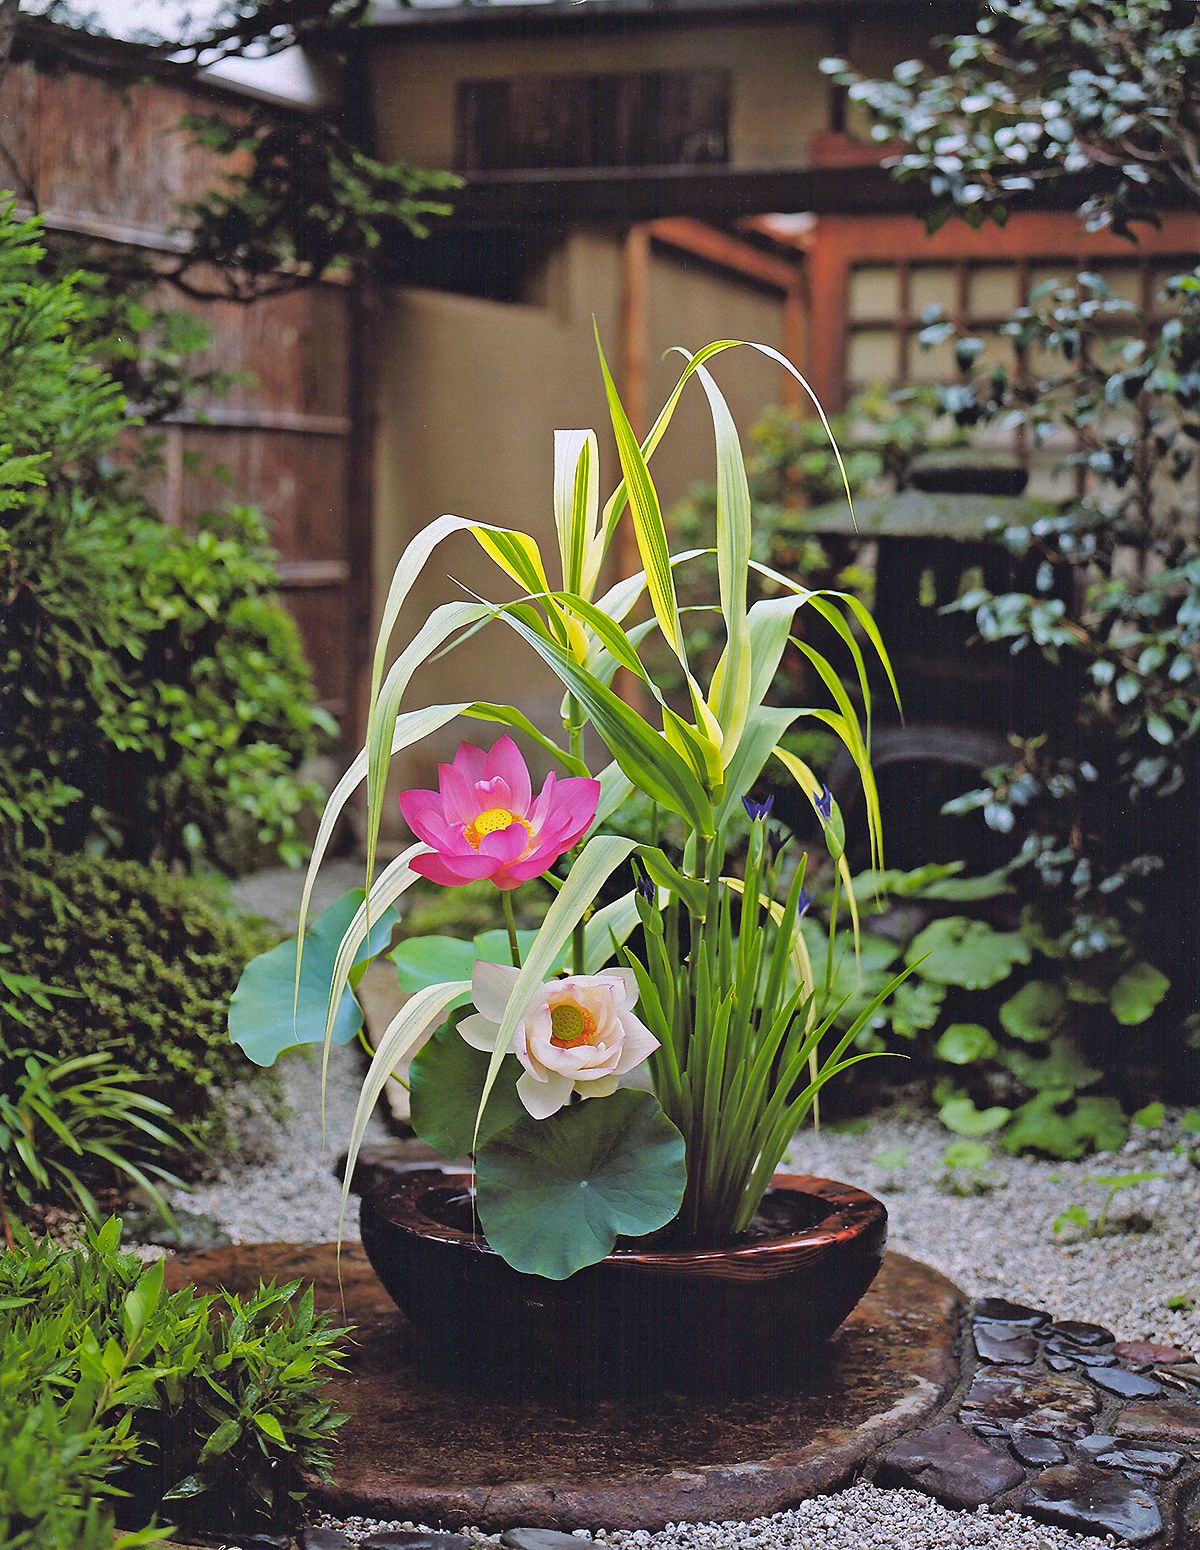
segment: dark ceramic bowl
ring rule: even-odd
[[[419,1362],[430,1377],[518,1400],[533,1398],[584,1406],[602,1397],[636,1398],[666,1391],[716,1395],[750,1395],[790,1385],[818,1360],[830,1337],[870,1286],[883,1260],[887,1215],[883,1203],[855,1187],[815,1177],[776,1175],[751,1235],[729,1246],[707,1249],[659,1247],[646,1240],[625,1240],[606,1259],[560,1282],[515,1272],[472,1230],[471,1175],[430,1171],[409,1174],[362,1198],[362,1239],[371,1264],[412,1326]]]

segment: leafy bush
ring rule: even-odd
[[[64,1049],[78,1055],[101,1052],[163,1103],[204,1127],[219,1092],[246,1077],[246,1064],[225,1035],[229,1000],[246,963],[269,942],[258,928],[225,912],[215,894],[199,880],[171,875],[164,867],[76,855],[0,875],[0,939],[11,949],[4,961],[45,986],[68,987],[75,995],[43,997],[44,1006],[25,998],[21,1044],[57,1059]]]
[[[17,220],[9,198],[0,202],[0,717],[7,735],[0,756],[0,856],[12,863],[35,842],[76,850],[93,838],[139,859],[192,857],[204,848],[231,859],[230,818],[289,857],[298,847],[297,815],[317,792],[294,773],[332,724],[312,703],[312,685],[293,622],[273,596],[277,575],[260,519],[245,508],[206,518],[207,530],[193,537],[157,522],[145,501],[139,467],[121,455],[123,433],[134,421],[116,382],[97,363],[96,286],[79,275],[43,275],[38,222]]]
[[[1000,1144],[1010,1154],[1029,1150],[1066,1159],[1118,1147],[1127,1136],[1126,1106],[1136,1092],[1119,1054],[1132,1029],[1149,1021],[1167,986],[1145,963],[1131,962],[1106,1003],[1084,998],[1072,978],[1064,979],[1029,907],[1018,911],[1010,879],[1020,868],[1010,867],[984,877],[960,876],[960,863],[860,874],[853,882],[864,925],[859,963],[849,951],[831,963],[823,1005],[845,1000],[836,1021],[846,1027],[902,964],[913,967],[913,974],[869,1020],[857,1043],[862,1050],[890,1050],[910,1057],[915,1075],[928,1081],[946,1128],[969,1138],[996,1133]],[[812,917],[828,916],[830,897],[819,895],[803,925],[813,956],[824,942],[823,929]]]
[[[1153,316],[1115,297],[1100,275],[1086,271],[1038,287],[1000,330],[1020,351],[1019,371],[945,317],[928,314],[925,343],[954,342],[961,379],[938,390],[939,403],[963,426],[1022,427],[1034,445],[1057,433],[1082,491],[1059,515],[1023,531],[997,529],[995,541],[1029,561],[1035,584],[1023,592],[969,591],[955,606],[972,614],[982,639],[1049,660],[1074,703],[949,809],[976,813],[1013,845],[1012,877],[1028,900],[1021,931],[1036,957],[1034,985],[1018,991],[1041,1008],[1037,1033],[1017,1033],[1058,1051],[1083,1028],[1091,1041],[1086,1062],[1040,1062],[1041,1078],[1063,1077],[1009,1133],[1043,1146],[1058,1124],[1064,1148],[1089,1139],[1049,1093],[1088,1087],[1102,1075],[1134,1102],[1195,1080],[1200,962],[1180,921],[1191,917],[1200,880],[1200,856],[1182,838],[1194,825],[1200,704],[1195,685],[1200,635],[1200,533],[1196,521],[1195,478],[1200,402],[1200,270],[1174,277]],[[931,228],[957,212],[974,225],[1005,220],[1012,195],[1087,171],[1090,192],[1077,214],[1088,231],[1107,227],[1128,238],[1174,197],[1194,204],[1200,167],[1190,114],[1200,76],[1200,23],[1167,0],[994,0],[972,31],[946,41],[948,70],[909,60],[886,81],[864,80],[842,61],[824,62],[872,115],[876,137],[906,142],[896,175],[928,184]],[[1089,1098],[1097,1129],[1114,1134],[1110,1117]]]
[[[260,1287],[247,1297],[164,1291],[162,1261],[148,1268],[120,1249],[120,1222],[114,1219],[88,1233],[85,1248],[69,1251],[21,1233],[18,1245],[0,1256],[0,1540],[3,1550],[64,1550],[109,1544],[114,1514],[141,1526],[160,1512],[172,1521],[220,1529],[290,1523],[302,1498],[301,1471],[329,1478],[331,1444],[341,1419],[321,1396],[323,1381],[339,1365],[338,1344],[345,1332],[314,1311],[311,1288],[300,1294],[299,1283]],[[153,1543],[162,1534],[143,1530],[118,1543]]]

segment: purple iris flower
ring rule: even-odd
[[[799,892],[798,899],[797,918],[802,917],[812,905],[814,896],[802,887]]]
[[[827,822],[831,819],[833,806],[833,795],[828,786],[823,786],[820,796],[816,798],[815,804],[816,810],[823,822]]]
[[[742,798],[744,808],[749,818],[753,821],[765,820],[772,813],[774,800],[773,794],[769,794],[762,802],[747,795]]]

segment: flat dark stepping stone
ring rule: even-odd
[[[996,1321],[1029,1329],[1048,1324],[1051,1316],[1045,1311],[1032,1308],[998,1297],[985,1297],[976,1302],[974,1312],[976,1321]]]
[[[313,1502],[334,1516],[476,1525],[495,1532],[521,1523],[562,1530],[596,1526],[655,1529],[673,1521],[749,1520],[838,1488],[880,1449],[931,1419],[958,1379],[963,1297],[940,1273],[898,1254],[889,1254],[874,1285],[832,1342],[827,1360],[790,1394],[719,1403],[669,1396],[653,1409],[602,1402],[594,1419],[580,1420],[538,1402],[483,1401],[433,1385],[414,1369],[409,1328],[373,1275],[358,1244],[347,1244],[342,1257],[347,1321],[357,1326],[344,1373],[333,1378],[326,1392],[334,1408],[350,1415],[334,1452],[334,1486],[314,1482]],[[166,1269],[171,1286],[253,1288],[259,1279],[314,1281],[317,1305],[342,1318],[333,1245],[257,1244],[174,1258]]]
[[[1013,1431],[1009,1438],[1009,1444],[1016,1458],[1029,1466],[1043,1468],[1047,1466],[1064,1462],[1067,1456],[1064,1446],[1052,1438],[1036,1434]]]
[[[1109,1368],[1088,1367],[1087,1374],[1092,1382],[1106,1391],[1125,1399],[1153,1398],[1161,1395],[1164,1391],[1162,1385],[1157,1381],[1144,1375],[1117,1367]]]
[[[1157,1366],[1170,1365],[1192,1362],[1191,1354],[1177,1347],[1146,1341],[1127,1341],[1118,1343],[1114,1346],[1115,1355],[1121,1360],[1136,1366]]]
[[[506,1550],[585,1550],[592,1540],[554,1530],[534,1527],[517,1527],[502,1534],[499,1541]]]
[[[1112,1344],[1115,1338],[1112,1332],[1105,1327],[1097,1324],[1071,1320],[1053,1322],[1041,1331],[1048,1337],[1056,1337],[1068,1341],[1077,1346],[1092,1347]]]
[[[881,1461],[877,1484],[917,1489],[954,1508],[975,1508],[990,1501],[1024,1481],[1025,1471],[1011,1457],[975,1437],[963,1427],[946,1422],[906,1437],[889,1449]]]
[[[1029,1365],[1035,1362],[1041,1346],[1033,1334],[1013,1333],[998,1337],[993,1333],[994,1329],[1012,1330],[1014,1326],[1002,1325],[992,1326],[985,1323],[977,1323],[972,1332],[977,1353],[984,1363],[995,1364]]]
[[[1120,1542],[1133,1545],[1143,1544],[1162,1532],[1164,1519],[1156,1499],[1141,1485],[1089,1463],[1056,1465],[1039,1473],[1018,1497],[1015,1508],[1034,1517],[1081,1534],[1112,1535]]]
[[[1200,1404],[1182,1399],[1166,1399],[1135,1404],[1121,1411],[1116,1418],[1114,1429],[1124,1437],[1155,1442],[1182,1444],[1191,1447],[1200,1446]]]

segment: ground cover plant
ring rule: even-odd
[[[1064,275],[1037,288],[999,331],[1022,352],[1020,370],[933,310],[926,319],[926,343],[953,341],[961,378],[938,389],[940,403],[963,427],[1021,427],[1033,442],[1066,431],[1079,494],[1054,517],[1020,532],[996,523],[994,542],[1037,562],[1029,592],[968,591],[956,605],[973,616],[981,638],[1055,663],[1073,710],[1015,741],[1011,756],[950,807],[982,818],[1012,846],[1008,875],[1024,905],[1017,928],[1033,955],[1030,984],[1015,980],[1005,1017],[980,1016],[989,1038],[1028,1042],[1039,1087],[1005,1140],[1043,1150],[1114,1144],[1129,1108],[1189,1089],[1196,1080],[1200,984],[1192,934],[1184,929],[1200,882],[1195,846],[1179,843],[1194,823],[1200,582],[1194,471],[1200,428],[1200,275],[1187,269],[1167,282],[1151,316],[1113,295],[1102,275],[1064,265]],[[1077,211],[1086,230],[1111,229],[1132,240],[1181,196],[1190,208],[1200,181],[1192,108],[1200,75],[1200,26],[1191,9],[1160,0],[998,0],[970,31],[946,42],[946,69],[906,61],[889,80],[868,80],[841,60],[825,63],[869,114],[879,139],[905,141],[895,175],[924,182],[932,195],[931,226],[957,215],[975,224],[1005,220],[1016,195],[1086,171],[1090,192]]]
[[[348,1179],[369,1117],[396,1063],[437,1029],[412,1064],[416,1129],[450,1156],[474,1153],[479,1217],[489,1244],[517,1269],[560,1280],[609,1253],[618,1235],[640,1235],[671,1225],[678,1242],[728,1242],[748,1228],[791,1137],[830,1080],[873,1054],[851,1049],[865,1022],[912,971],[903,966],[843,1031],[831,1032],[840,1007],[831,990],[839,922],[858,925],[841,814],[828,788],[780,740],[803,719],[837,736],[858,770],[873,853],[880,854],[878,807],[868,750],[872,694],[867,652],[895,693],[885,649],[867,609],[851,592],[807,588],[751,555],[751,497],[736,429],[707,363],[733,345],[725,340],[691,356],[646,442],[639,446],[600,354],[623,479],[602,508],[595,433],[569,430],[555,436],[554,510],[562,581],[552,583],[535,541],[516,531],[444,516],[411,541],[392,578],[376,650],[366,747],[330,796],[306,878],[297,943],[250,963],[230,1007],[231,1036],[263,1064],[297,1041],[345,1042],[361,1030],[354,979],[391,933],[387,912],[420,876],[450,889],[485,880],[493,884],[505,925],[471,939],[409,938],[402,950],[414,992],[377,1042],[350,1138]],[[717,464],[715,614],[723,621],[724,645],[703,686],[689,657],[675,576],[695,555],[672,555],[648,462],[692,378],[711,407]],[[519,707],[472,702],[402,709],[410,677],[425,658],[482,627],[510,627],[562,680],[565,746],[532,726]],[[774,758],[808,800],[835,876],[828,945],[815,963],[799,924],[810,906],[805,862],[780,867],[753,786]],[[466,530],[523,595],[508,603],[469,599],[437,607],[386,673],[387,648],[413,582],[443,536]],[[400,811],[418,840],[380,871],[375,864],[388,759],[463,714],[506,729],[488,749],[467,742],[439,772],[439,790],[403,792]],[[341,901],[305,935],[312,884],[341,807],[366,779],[366,898]],[[829,697],[828,709],[770,705],[766,699],[789,646],[811,665]],[[644,568],[597,595],[600,567],[619,521],[631,521]],[[854,667],[865,723],[826,657],[794,631],[803,607]],[[687,691],[686,708],[675,710],[637,650],[657,630]],[[623,833],[622,808],[635,792],[650,800],[682,840]],[[513,731],[555,764],[538,795]],[[618,667],[633,676],[651,712],[644,716],[610,687]],[[512,895],[539,887],[536,929],[520,932]],[[594,776],[583,753],[589,723],[612,760]],[[750,575],[766,575],[780,595],[750,601]],[[645,1065],[653,1092],[625,1080]],[[653,617],[629,623],[644,595]],[[600,891],[620,875],[623,885],[603,904]]]
[[[293,1524],[303,1495],[300,1472],[328,1477],[333,1440],[341,1420],[321,1394],[325,1377],[338,1367],[342,1330],[313,1309],[312,1293],[296,1284],[262,1286],[247,1295],[201,1296],[191,1289],[167,1291],[162,1260],[149,1266],[120,1249],[120,1223],[114,1218],[87,1232],[84,1247],[72,1250],[19,1233],[18,1243],[0,1256],[0,1545],[11,1550],[109,1550],[117,1523],[128,1526],[115,1545],[155,1544],[166,1536],[155,1524],[176,1523],[220,1530]]]

